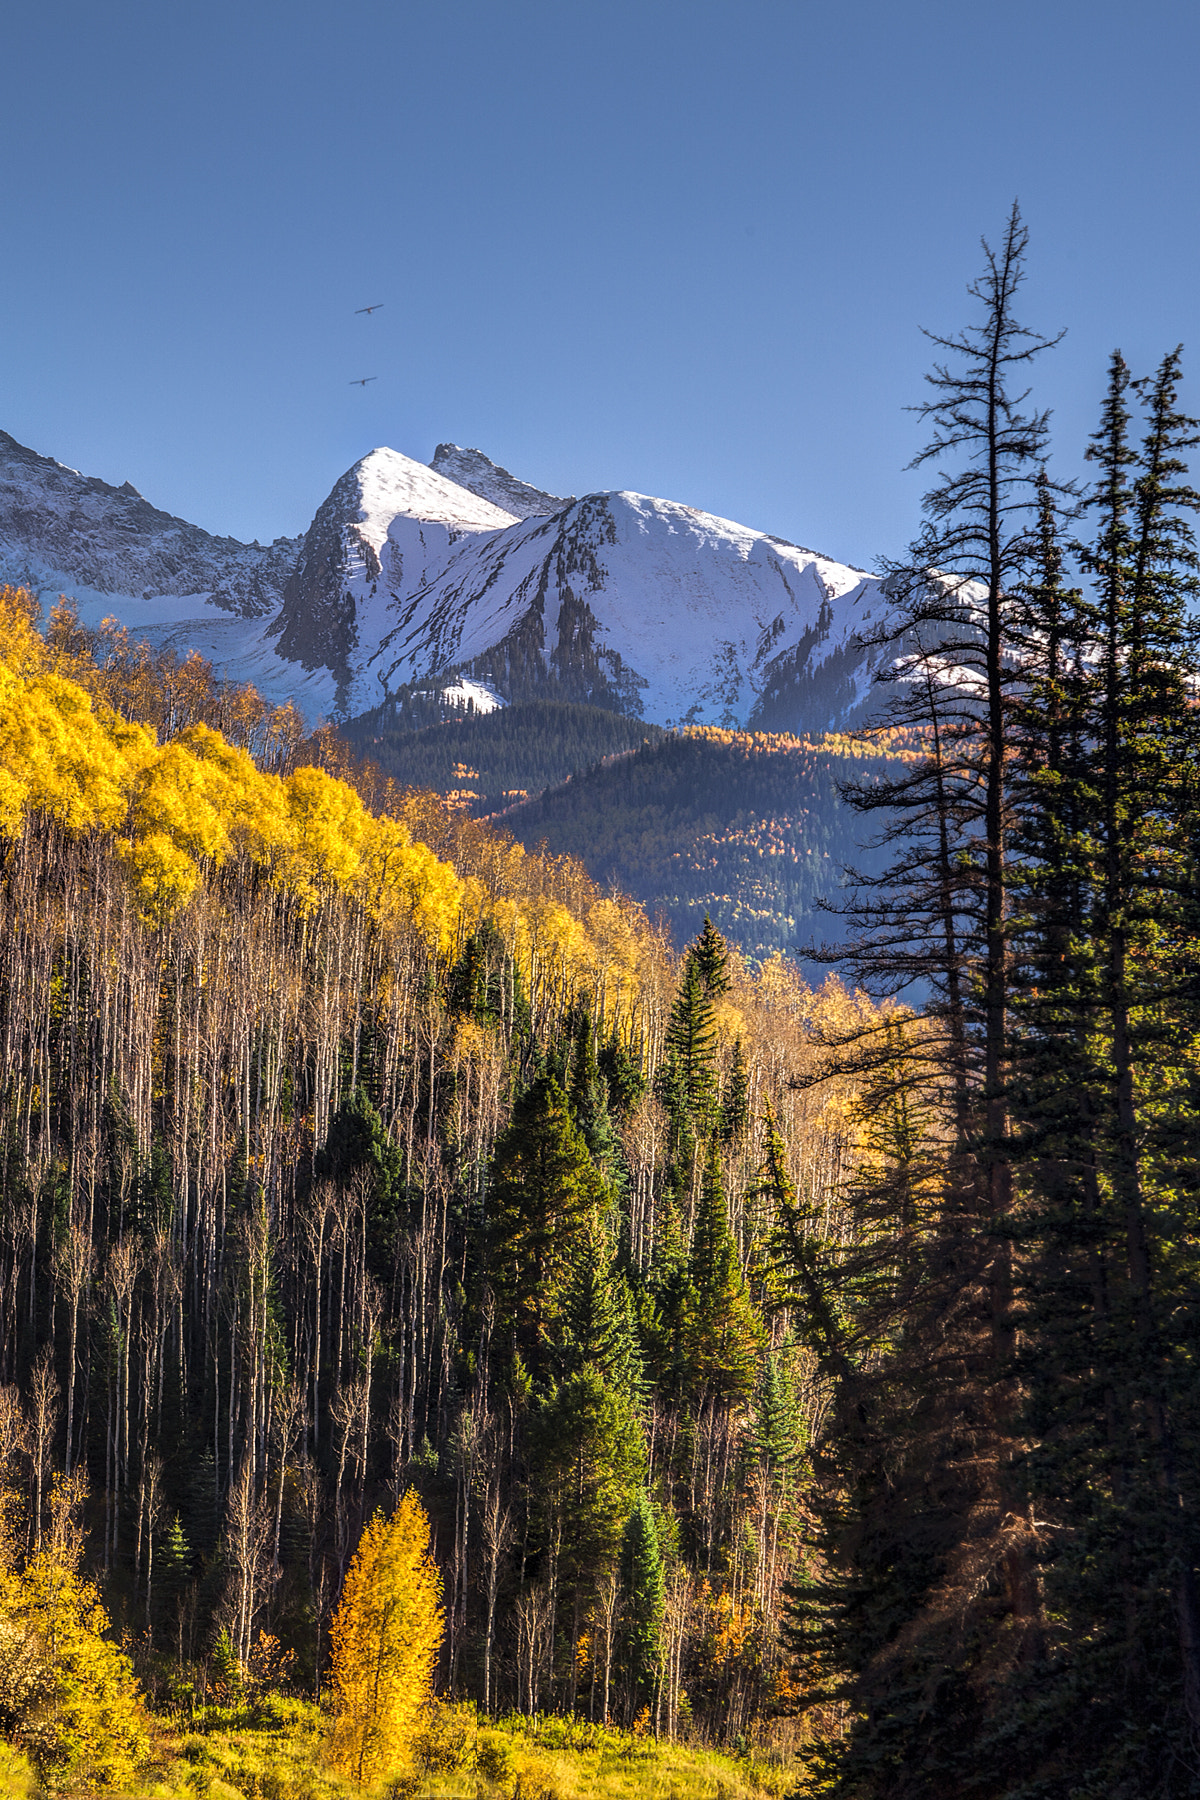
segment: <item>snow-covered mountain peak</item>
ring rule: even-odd
[[[359,647],[378,640],[394,622],[395,596],[420,589],[440,573],[458,543],[499,534],[519,523],[514,516],[422,464],[384,446],[359,460],[340,478],[316,514],[302,544],[294,572],[285,587],[282,606],[272,630],[277,637],[279,653],[311,673],[325,667],[335,676],[337,710],[355,710],[379,697],[370,687],[364,692],[357,673]]]
[[[512,475],[508,470],[496,464],[478,449],[461,447],[452,443],[441,443],[437,447],[429,468],[519,518],[552,515],[573,502],[570,497],[556,497],[536,488]]]
[[[517,516],[435,470],[388,447],[376,448],[352,466],[334,489],[357,488],[361,507],[358,521],[380,550],[392,520],[402,517],[469,531],[492,531],[511,525]]]
[[[310,716],[357,713],[410,688],[490,696],[498,703],[545,695],[615,707],[663,724],[693,721],[774,729],[825,730],[861,714],[873,670],[857,633],[884,602],[873,577],[770,535],[679,503],[625,490],[564,500],[523,483],[478,451],[442,443],[430,465],[378,446],[344,471],[302,537],[265,547],[216,538],[156,509],[127,483],[118,488],[71,470],[0,435],[0,580],[30,581],[42,594],[73,593],[90,625],[111,611],[134,632],[182,653],[196,648],[227,677],[252,680],[272,699],[294,698]]]

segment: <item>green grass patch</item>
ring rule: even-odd
[[[534,1719],[512,1714],[495,1722],[476,1721],[462,1732],[465,1740],[457,1766],[438,1768],[436,1754],[415,1774],[414,1800],[783,1800],[796,1776],[783,1766],[690,1746],[657,1741],[652,1737],[550,1715]],[[446,1709],[465,1719],[473,1709]]]
[[[652,1737],[553,1716],[480,1719],[474,1706],[438,1704],[409,1771],[383,1786],[360,1790],[327,1771],[322,1753],[327,1721],[319,1707],[305,1701],[272,1697],[244,1707],[202,1707],[172,1727],[160,1719],[155,1763],[136,1788],[122,1795],[106,1790],[106,1800],[785,1800],[797,1774],[784,1766],[686,1745],[657,1742]],[[24,1758],[0,1743],[0,1800],[40,1800],[41,1791]]]

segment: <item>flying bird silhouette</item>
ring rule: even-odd
[[[385,303],[376,303],[376,304],[357,309],[355,309],[356,315],[361,314],[371,314],[376,310],[380,310]]]
[[[376,380],[378,378],[372,375],[372,377],[352,379],[347,385],[358,385],[365,386],[368,382]]]

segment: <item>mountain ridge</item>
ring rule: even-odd
[[[199,650],[229,679],[253,681],[271,700],[294,699],[309,716],[354,716],[417,686],[465,677],[506,702],[541,695],[600,705],[662,725],[695,724],[816,730],[845,726],[864,711],[875,663],[858,638],[884,599],[876,577],[774,536],[675,502],[621,490],[565,500],[524,483],[481,453],[443,442],[428,465],[380,446],[340,476],[302,536],[265,546],[216,537],[155,508],[128,484],[119,489],[72,471],[0,433],[0,577],[75,594],[89,624],[107,612],[160,647]]]
[[[460,447],[452,443],[442,443],[437,446],[429,467],[479,496],[494,503],[518,518],[557,512],[572,503],[574,496],[558,497],[536,488],[514,476],[477,449]]]

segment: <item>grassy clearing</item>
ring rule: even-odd
[[[426,1768],[410,1791],[418,1800],[783,1800],[795,1776],[782,1766],[685,1746],[654,1742],[653,1738],[556,1717],[528,1718],[515,1715],[493,1723],[477,1722],[471,1708],[443,1709],[442,1734],[459,1731],[462,1742],[445,1757],[439,1756],[436,1727],[429,1735],[425,1750]]]
[[[381,1800],[785,1800],[796,1774],[780,1764],[679,1745],[656,1743],[653,1738],[553,1717],[480,1720],[472,1706],[439,1706],[410,1772],[382,1787],[360,1790],[325,1771],[321,1753],[327,1723],[317,1706],[298,1700],[271,1698],[250,1709],[206,1708],[159,1737],[157,1763],[136,1789],[121,1797],[110,1790],[105,1800]],[[0,1800],[38,1800],[43,1793],[24,1758],[0,1744]]]

